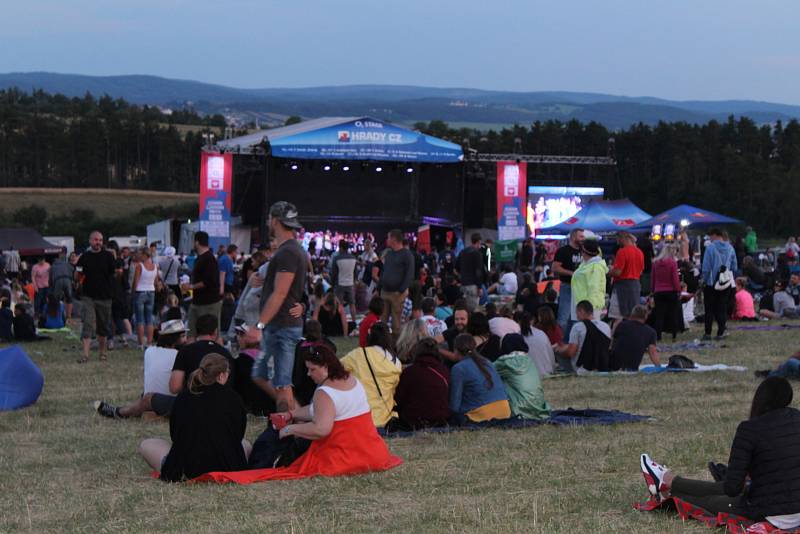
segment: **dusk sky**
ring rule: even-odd
[[[633,0],[579,1],[496,0],[492,1],[416,0],[398,1],[376,0],[227,0],[141,0],[134,2],[99,0],[30,0],[23,2],[4,2],[0,62],[0,72],[43,71],[97,75],[148,74],[242,87],[292,87],[365,83],[426,85],[524,91],[563,90],[683,99],[749,99],[800,104],[800,37],[797,30],[800,6],[796,0],[672,0],[664,2]]]

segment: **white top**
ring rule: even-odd
[[[356,378],[356,385],[349,390],[344,391],[323,385],[318,387],[316,391],[323,391],[330,397],[334,404],[335,408],[335,421],[348,419],[371,412],[363,385]],[[313,419],[314,414],[314,408],[313,401],[309,408],[309,413]]]
[[[536,328],[531,328],[530,334],[524,337],[525,341],[528,346],[528,355],[538,369],[540,376],[548,375],[553,373],[555,358],[553,349],[548,337],[543,331]]]
[[[435,317],[431,315],[426,315],[421,317],[425,324],[429,336],[434,338],[443,334],[444,331],[447,330],[447,326],[445,322],[440,320]]]
[[[175,359],[178,351],[175,349],[152,346],[147,348],[144,354],[144,393],[160,393],[166,395],[173,395],[169,390],[169,380]]]
[[[507,295],[516,295],[518,288],[518,279],[516,274],[512,272],[507,272],[500,278],[499,282],[503,287],[503,293]]]
[[[504,317],[493,317],[489,322],[489,328],[491,333],[498,336],[501,340],[506,334],[513,333],[519,334],[521,331],[519,324],[511,319]]]
[[[147,291],[155,291],[155,281],[157,273],[157,268],[154,263],[152,270],[148,270],[142,262],[140,275],[136,289],[136,291],[144,292]]]

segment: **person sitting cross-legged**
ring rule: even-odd
[[[502,339],[501,350],[502,354],[493,364],[502,380],[509,399],[512,415],[522,417],[526,419],[547,419],[550,415],[550,407],[545,400],[539,373],[535,364],[528,355],[529,348],[521,334],[508,334]]]
[[[572,328],[569,335],[569,342],[557,345],[554,349],[559,366],[559,371],[580,374],[586,371],[609,371],[609,353],[611,338],[611,330],[608,324],[594,318],[594,307],[587,299],[576,303],[576,314],[578,321]]]
[[[398,419],[395,429],[402,430],[411,430],[428,427],[446,426],[450,414],[449,403],[450,370],[443,362],[436,341],[432,338],[424,338],[417,343],[412,350],[412,363],[404,368],[394,394]]]
[[[646,323],[648,314],[647,308],[642,305],[635,305],[628,319],[622,321],[613,332],[613,342],[610,357],[610,370],[637,371],[646,352],[654,365],[660,366],[660,361],[656,338],[656,331]]]
[[[711,514],[723,513],[737,515],[755,522],[768,521],[772,526],[785,530],[800,528],[800,465],[797,460],[800,449],[800,411],[790,407],[793,395],[792,387],[784,377],[770,377],[763,381],[756,390],[752,403],[749,419],[739,424],[733,439],[726,475],[723,481],[715,482],[685,479],[651,459],[647,453],[640,456],[641,471],[653,499],[660,501],[673,496]]]
[[[455,354],[458,361],[451,370],[450,402],[451,418],[454,424],[462,424],[468,421],[478,422],[496,419],[506,419],[511,417],[511,408],[502,380],[490,361],[477,352],[475,338],[469,334],[459,334],[455,340]]]

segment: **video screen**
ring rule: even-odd
[[[593,198],[603,199],[604,187],[544,186],[528,186],[528,224],[532,237],[547,232],[547,228],[557,225],[571,217],[579,211]]]

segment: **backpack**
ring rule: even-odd
[[[723,265],[718,273],[717,280],[713,288],[718,291],[724,291],[729,289],[733,286],[734,280],[734,276],[732,272],[727,267]]]
[[[673,369],[692,369],[696,367],[695,363],[690,359],[683,355],[678,354],[676,355],[670,356],[667,367]]]

